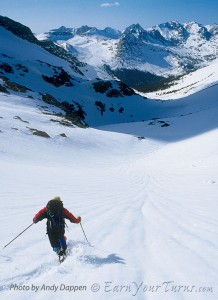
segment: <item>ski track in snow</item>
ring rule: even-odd
[[[22,110],[13,112],[8,101],[8,107],[2,106],[2,126],[0,155],[1,159],[1,167],[0,180],[2,184],[0,192],[2,207],[0,214],[1,226],[4,230],[1,239],[2,247],[32,222],[32,218],[47,202],[52,196],[61,195],[65,205],[73,214],[82,216],[83,226],[91,245],[86,244],[80,225],[69,223],[66,231],[70,254],[61,265],[52,250],[45,234],[45,221],[40,222],[32,227],[6,248],[0,252],[1,269],[0,276],[0,298],[5,299],[67,299],[73,297],[82,299],[169,300],[179,299],[192,300],[218,299],[217,288],[218,271],[217,256],[218,245],[217,238],[217,177],[218,160],[217,156],[218,142],[217,119],[217,108],[200,111],[192,115],[175,118],[170,126],[165,129],[155,124],[152,130],[158,134],[163,130],[170,140],[161,141],[149,137],[139,141],[137,136],[93,129],[63,128],[70,139],[62,140],[56,137],[63,129],[59,125],[47,123],[47,117],[38,115],[33,108],[23,106]],[[19,120],[14,121],[19,130],[15,133],[8,127],[15,114],[32,121],[38,129],[43,119],[43,128],[52,135],[51,141],[30,135]],[[209,122],[213,122],[212,130],[184,140],[173,141],[173,137],[183,130],[181,123],[199,127],[203,117]],[[43,284],[50,286],[63,284],[67,286],[86,286],[87,290],[72,292],[65,290],[50,291],[42,290]],[[164,282],[174,282],[168,285],[195,285],[194,292],[166,292]],[[18,291],[4,289],[12,284],[41,287],[39,291]],[[131,127],[146,137],[146,123],[134,123]],[[152,286],[161,285],[157,292],[142,292],[145,285]],[[199,287],[213,287],[213,292],[203,293],[195,292]],[[91,288],[94,283],[100,284],[100,291],[92,293]],[[125,125],[112,125],[119,132],[124,130]],[[127,133],[130,128],[126,125]]]

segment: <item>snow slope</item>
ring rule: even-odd
[[[0,239],[2,248],[21,231],[30,224],[35,213],[44,206],[51,197],[60,194],[66,207],[77,216],[81,215],[85,232],[92,246],[86,244],[80,225],[68,224],[67,236],[70,254],[66,261],[60,265],[48,242],[45,232],[45,220],[33,226],[10,245],[0,251],[1,270],[0,274],[0,291],[2,299],[66,299],[74,297],[75,299],[152,300],[173,300],[178,299],[193,300],[218,299],[217,228],[218,140],[218,111],[217,86],[188,97],[193,97],[189,107],[185,98],[180,102],[174,101],[168,118],[135,123],[112,125],[95,129],[91,128],[83,129],[72,127],[66,127],[56,122],[51,122],[49,115],[42,114],[38,107],[28,99],[18,96],[0,94],[0,120],[1,200],[0,225],[3,230]],[[30,128],[36,128],[47,132],[51,138],[47,139],[32,135]],[[190,111],[185,115],[179,115],[178,111]],[[75,291],[79,285],[82,289]],[[60,136],[63,132],[67,137]]]
[[[184,76],[179,79],[174,81],[169,88],[162,90],[150,93],[146,93],[146,94],[141,93],[139,94],[144,95],[150,98],[157,99],[167,100],[168,99],[178,99],[188,95],[193,94],[202,90],[218,83],[218,60],[216,60],[206,67],[202,68],[201,68],[189,74]]]

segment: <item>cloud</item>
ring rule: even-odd
[[[107,3],[103,3],[99,6],[104,7],[109,7],[120,6],[120,3],[118,2],[113,2],[115,3],[109,2],[105,2]]]

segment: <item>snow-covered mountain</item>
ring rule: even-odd
[[[48,40],[52,40],[53,42],[57,42],[61,40],[64,41],[64,40],[68,40],[72,38],[77,35],[84,36],[82,35],[91,36],[100,36],[103,38],[111,38],[116,39],[114,38],[119,38],[121,34],[121,32],[117,30],[115,30],[107,26],[104,30],[100,30],[94,27],[90,27],[86,25],[87,26],[82,26],[78,28],[67,28],[64,26],[59,27],[61,28],[50,30],[50,31],[46,33],[38,34],[37,37],[39,40],[43,40],[47,39]]]
[[[145,105],[144,98],[135,94],[133,90],[120,81],[110,80],[106,81],[99,79],[99,74],[94,67],[81,62],[62,48],[50,42],[39,42],[34,36],[28,28],[7,18],[1,18],[0,35],[1,42],[0,49],[0,66],[1,92],[17,94],[23,93],[31,99],[39,99],[42,101],[41,108],[45,107],[45,111],[52,105],[58,108],[65,116],[76,124],[81,126],[92,125],[115,123],[122,121],[140,120],[144,117],[139,108]]]
[[[65,49],[75,54],[80,61],[88,63],[97,69],[101,69],[106,70],[110,78],[114,76],[139,91],[145,92],[157,89],[179,76],[208,65],[212,61],[217,58],[217,54],[218,32],[216,24],[204,26],[195,22],[191,22],[183,24],[174,21],[155,26],[146,30],[142,28],[139,24],[134,24],[126,28],[122,33],[111,28],[108,35],[108,29],[100,30],[93,27],[84,26],[77,29],[69,29],[60,28],[41,35],[36,36],[40,39],[46,39],[54,41]],[[60,31],[67,35],[70,31],[71,37],[63,39],[59,33]]]

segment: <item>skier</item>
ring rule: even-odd
[[[47,218],[47,232],[50,243],[54,251],[56,252],[60,260],[60,256],[65,256],[67,247],[66,241],[66,237],[64,236],[65,230],[65,218],[69,220],[73,223],[80,223],[81,221],[81,217],[76,218],[76,217],[65,208],[63,206],[63,202],[62,202],[60,197],[57,196],[50,200],[45,207],[42,209],[34,216],[33,221],[35,223],[44,219]]]

